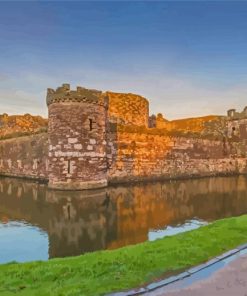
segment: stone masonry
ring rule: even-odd
[[[48,156],[49,162],[49,187],[61,189],[86,189],[98,187],[105,187],[107,183],[106,150],[106,125],[107,99],[105,95],[100,92],[86,89],[78,87],[76,91],[71,91],[68,85],[64,85],[55,91],[50,89],[48,91],[47,98],[47,102],[49,113],[48,136],[49,140],[49,152]]]

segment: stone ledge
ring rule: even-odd
[[[79,181],[69,183],[67,182],[55,182],[49,181],[48,186],[49,189],[62,190],[81,190],[94,189],[107,187],[108,183],[106,179],[102,179],[104,180],[88,181],[82,182],[84,181],[78,182]]]
[[[3,177],[16,178],[25,180],[29,180],[36,181],[38,182],[47,184],[48,182],[48,175],[47,177],[43,176],[39,176],[28,174],[30,175],[25,174],[17,173],[4,172],[0,171],[0,178]]]

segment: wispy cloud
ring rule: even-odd
[[[32,114],[39,114],[45,116],[46,116],[47,111],[46,113],[45,105],[43,102],[44,97],[44,93],[32,93],[27,91],[17,90],[12,90],[4,91],[0,90],[0,113],[19,114],[31,113]]]
[[[201,116],[211,114],[225,114],[228,108],[242,109],[247,103],[247,78],[245,83],[221,87],[211,86],[205,81],[198,82],[194,77],[189,77],[176,75],[172,75],[168,73],[152,73],[152,68],[149,73],[139,73],[120,75],[115,75],[106,71],[102,72],[86,72],[82,80],[76,80],[77,84],[87,85],[93,87],[105,90],[109,90],[124,92],[131,92],[140,94],[149,99],[150,103],[150,113],[157,113],[162,112],[164,116],[170,119],[188,117]]]
[[[149,99],[150,103],[150,113],[157,113],[162,112],[166,118],[170,119],[200,116],[211,114],[226,114],[227,109],[231,108],[242,109],[246,105],[247,91],[247,83],[226,87],[222,90],[215,87],[210,87],[201,81],[199,84],[196,79],[174,75],[172,76],[167,73],[145,73],[121,74],[105,70],[88,69],[76,70],[68,69],[67,71],[63,70],[59,73],[45,74],[23,73],[17,77],[11,79],[12,88],[9,84],[0,83],[0,113],[6,112],[11,113],[27,113],[40,114],[47,117],[47,110],[45,102],[46,88],[51,87],[55,88],[59,85],[65,82],[71,83],[72,88],[78,85],[104,90],[110,90],[118,92],[131,92],[139,94]]]

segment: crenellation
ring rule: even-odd
[[[227,115],[228,119],[235,120],[243,119],[247,118],[247,105],[241,112],[237,112],[236,109],[230,109],[227,111]]]
[[[93,104],[98,104],[107,107],[108,102],[107,101],[107,96],[100,91],[92,89],[88,89],[81,87],[77,87],[77,89],[75,90],[71,90],[69,84],[63,84],[62,86],[57,88],[56,90],[49,88],[47,90],[47,96],[46,98],[47,106],[51,105],[51,104],[63,102],[64,103],[76,103],[87,102]]]

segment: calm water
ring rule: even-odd
[[[0,178],[0,263],[15,261],[21,262],[35,260],[46,260],[50,258],[77,255],[90,251],[105,249],[112,249],[149,240],[154,240],[169,235],[199,227],[204,224],[224,217],[235,216],[247,213],[247,177],[240,176],[238,177],[224,177],[153,183],[138,185],[110,187],[106,189],[94,190],[87,192],[65,192],[48,190],[46,185],[19,179],[5,178]]]

